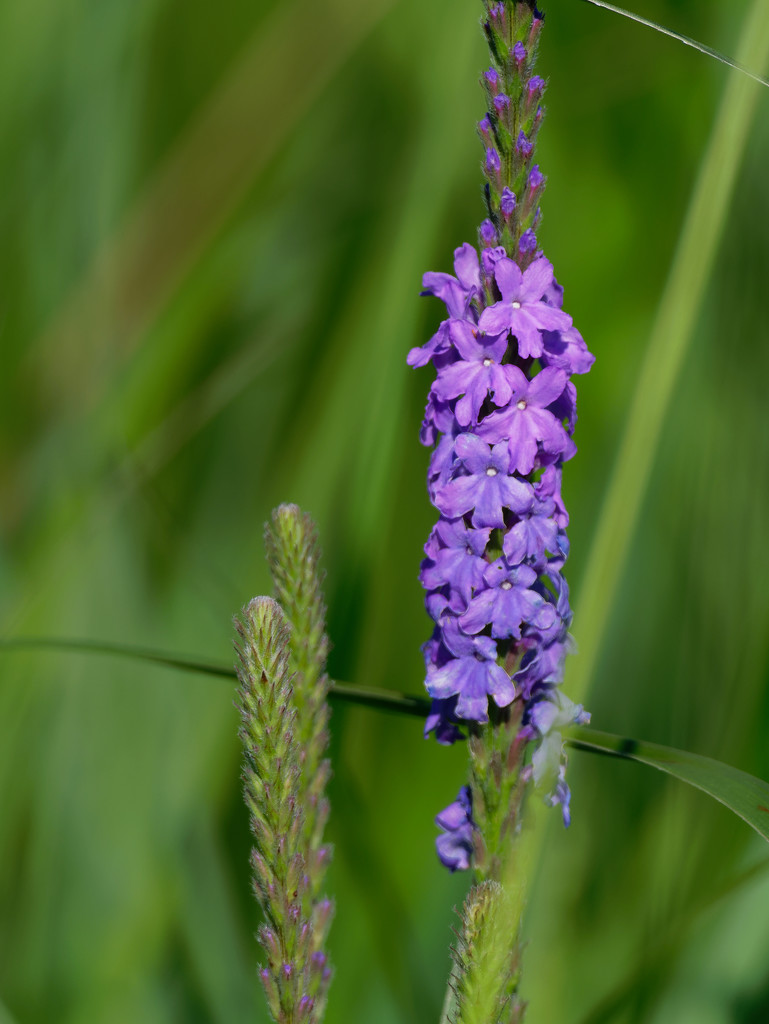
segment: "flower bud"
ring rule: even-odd
[[[500,93],[494,97],[493,105],[497,113],[501,118],[506,119],[510,108],[510,97],[504,93]]]
[[[516,207],[516,196],[507,186],[503,189],[500,201],[500,209],[506,221],[509,221]]]
[[[499,90],[499,75],[495,68],[489,68],[484,74],[484,78],[487,86],[492,96],[496,96]]]
[[[519,242],[519,252],[522,256],[532,254],[536,249],[537,245],[537,241],[535,233],[532,229],[527,229],[523,233]]]
[[[524,132],[522,130],[518,136],[515,146],[516,152],[522,159],[524,162],[528,160],[533,151],[533,145]]]
[[[494,246],[498,243],[497,233],[493,223],[490,219],[485,219],[480,226],[479,235],[481,243],[484,248],[489,248]]]

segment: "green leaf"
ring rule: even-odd
[[[745,821],[769,842],[769,784],[736,768],[710,758],[665,746],[614,735],[585,727],[573,727],[566,742],[574,748],[632,760],[648,765],[675,777],[703,791],[721,803]]]

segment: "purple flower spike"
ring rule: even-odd
[[[511,258],[500,259],[495,266],[495,278],[502,297],[501,301],[485,309],[479,318],[479,327],[484,333],[498,335],[510,331],[517,337],[518,353],[523,359],[531,356],[538,358],[543,352],[542,332],[546,330],[555,331],[566,330],[572,326],[572,318],[561,310],[548,305],[541,299],[553,282],[553,267],[545,257],[539,257],[523,272]]]
[[[529,588],[537,580],[537,574],[530,566],[520,565],[512,568],[501,558],[488,567],[484,578],[490,589],[482,591],[473,598],[467,611],[459,619],[460,628],[474,635],[490,624],[492,637],[499,639],[510,637],[521,638],[521,625],[528,622],[538,628],[545,628],[555,620],[555,611],[551,605],[545,602],[541,595]]]
[[[506,442],[500,442],[490,450],[488,445],[475,434],[461,434],[455,442],[455,452],[469,475],[456,477],[437,492],[435,502],[440,511],[449,518],[457,518],[473,510],[472,522],[475,527],[505,528],[503,508],[508,508],[517,515],[524,514],[531,506],[533,493],[529,484],[508,474],[509,460]]]
[[[473,849],[473,833],[475,825],[472,819],[472,794],[468,786],[462,786],[456,800],[436,816],[435,821],[444,833],[436,839],[436,848],[440,861],[452,872],[469,868]]]
[[[484,419],[477,429],[480,437],[496,446],[507,438],[511,470],[526,475],[530,473],[537,457],[537,447],[540,442],[545,452],[570,458],[575,450],[573,443],[561,424],[547,407],[557,400],[565,389],[567,378],[564,371],[549,367],[543,370],[530,381],[518,367],[510,367],[509,377],[513,390],[511,402],[505,409],[492,413]]]
[[[518,698],[523,718],[510,716],[517,761],[504,768],[543,788],[547,801],[559,805],[568,824],[570,795],[565,780],[563,746],[558,724],[569,708],[560,701],[565,657],[572,650],[570,593],[562,572],[569,553],[568,517],[561,495],[561,466],[577,451],[572,438],[577,418],[577,393],[570,376],[589,371],[593,358],[563,305],[563,292],[537,239],[545,180],[534,150],[545,111],[541,102],[547,83],[532,67],[543,19],[534,2],[487,0],[484,26],[493,58],[480,80],[489,110],[477,125],[483,145],[485,217],[478,230],[478,249],[465,245],[455,252],[455,274],[426,274],[423,291],[444,301],[448,314],[428,342],[408,355],[411,366],[433,362],[435,373],[419,438],[431,449],[427,492],[441,515],[426,544],[420,575],[434,632],[425,646],[426,688],[433,701],[424,729],[444,745],[463,738],[463,722],[488,723],[490,699],[503,708]],[[451,871],[470,865],[474,839],[469,790],[439,816],[438,856]]]
[[[507,673],[496,663],[497,647],[493,640],[485,636],[469,636],[461,631],[454,620],[448,619],[443,622],[444,642],[455,658],[439,668],[428,669],[426,688],[431,697],[444,699],[457,696],[456,714],[460,719],[488,722],[488,700],[491,696],[499,707],[504,707],[511,703],[515,696],[515,689]]]

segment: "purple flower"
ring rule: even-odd
[[[507,335],[477,337],[477,330],[466,322],[456,321],[450,334],[461,359],[441,370],[433,387],[436,396],[445,401],[464,395],[457,404],[455,411],[457,422],[465,427],[477,421],[480,409],[490,393],[496,406],[505,406],[510,400],[512,392],[509,380],[509,367],[500,365],[507,349]]]
[[[511,567],[501,558],[487,567],[484,578],[489,588],[478,593],[471,601],[467,611],[460,617],[459,624],[467,633],[475,634],[490,624],[492,637],[499,639],[510,637],[520,638],[523,621],[544,628],[555,620],[555,611],[536,591],[529,589],[537,578],[537,574],[530,566],[522,565]]]
[[[546,452],[569,459],[576,449],[562,425],[547,407],[559,398],[565,388],[567,379],[564,372],[555,368],[545,368],[530,381],[518,367],[511,367],[509,377],[513,393],[510,404],[505,409],[492,413],[483,420],[477,429],[479,436],[495,445],[506,439],[510,458],[510,472],[516,471],[526,475],[532,471],[537,454],[537,447],[540,442]]]
[[[481,294],[480,270],[478,253],[472,245],[466,243],[455,250],[454,257],[455,276],[445,273],[426,273],[423,277],[422,296],[431,295],[443,300],[449,314],[449,319],[442,322],[438,330],[425,345],[411,349],[407,357],[408,365],[415,367],[424,365],[436,356],[449,351],[450,347],[449,325],[453,319],[463,319],[469,315],[472,299]]]
[[[588,372],[596,359],[590,352],[579,331],[573,326],[566,330],[553,332],[545,331],[542,336],[543,350],[541,357],[542,364],[556,366],[571,374],[582,374]]]
[[[466,604],[470,601],[473,590],[481,586],[483,582],[483,574],[488,564],[483,557],[490,534],[490,529],[471,530],[466,527],[463,520],[448,521],[442,519],[435,527],[426,547],[428,558],[434,564],[423,566],[420,577],[425,588],[432,590],[447,585],[458,592]],[[440,541],[439,545],[434,540]]]
[[[522,42],[519,41],[515,43],[513,50],[513,55],[516,62],[519,66],[526,59],[527,53],[525,48]]]
[[[431,697],[445,699],[456,695],[458,699],[456,709],[457,716],[461,719],[488,722],[488,698],[492,697],[499,707],[504,707],[511,703],[515,696],[515,689],[506,671],[496,663],[497,647],[493,640],[485,636],[468,636],[460,630],[455,620],[447,618],[442,621],[444,644],[455,657],[440,668],[428,668],[426,687]]]
[[[519,515],[527,511],[531,504],[533,492],[528,484],[517,478],[509,475],[509,461],[506,442],[497,444],[492,449],[475,434],[461,434],[457,439],[454,446],[455,453],[469,474],[457,477],[438,490],[434,500],[440,511],[449,518],[457,518],[473,510],[472,523],[477,528],[487,527],[505,528],[503,508],[507,508]]]
[[[439,744],[447,746],[465,738],[459,727],[459,722],[456,716],[457,697],[446,699],[433,699],[430,710],[425,722],[424,735],[426,739],[432,731],[434,732],[436,740]]]
[[[523,272],[511,258],[500,259],[494,266],[495,277],[502,299],[483,311],[479,320],[479,328],[487,334],[497,335],[511,331],[517,338],[519,355],[523,358],[531,356],[537,358],[543,353],[542,332],[566,330],[572,326],[572,318],[561,310],[556,309],[542,301],[542,297],[554,280],[552,266],[546,258],[540,257]]]
[[[561,469],[553,465],[548,465],[544,470],[539,480],[534,486],[535,495],[539,501],[548,498],[552,498],[555,506],[555,512],[554,517],[560,529],[565,529],[569,523],[569,517],[561,496]]]
[[[488,284],[493,280],[496,264],[502,259],[506,258],[506,251],[503,247],[499,246],[493,248],[481,250],[481,264],[485,280]]]
[[[472,817],[472,795],[469,786],[462,786],[456,800],[436,816],[435,822],[444,832],[436,840],[436,848],[440,861],[451,871],[464,870],[469,867],[473,849],[473,834],[475,827]]]
[[[547,552],[555,553],[558,548],[558,524],[552,516],[555,511],[555,504],[552,499],[536,499],[529,515],[522,516],[506,534],[503,541],[503,551],[509,565],[517,565],[529,558],[540,569],[544,568],[545,556]]]

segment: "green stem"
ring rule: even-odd
[[[115,643],[77,639],[38,637],[20,637],[0,641],[0,652],[47,650],[76,653],[99,654],[130,658],[159,665],[164,667],[227,679],[236,678],[236,671],[232,667],[156,650]],[[408,715],[424,719],[429,711],[430,703],[428,699],[381,689],[357,686],[339,682],[330,681],[330,699]]]

